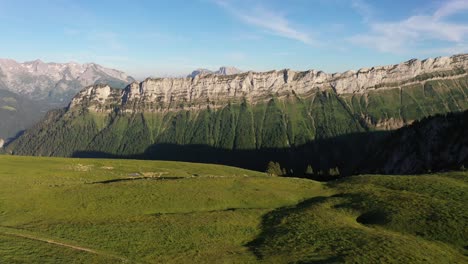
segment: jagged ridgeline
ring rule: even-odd
[[[287,70],[258,73],[253,72],[224,76],[209,74],[202,74],[195,77],[148,79],[140,83],[133,83],[122,90],[103,85],[95,85],[82,90],[65,109],[50,112],[44,120],[7,146],[7,151],[21,155],[100,157],[131,157],[221,163],[262,170],[270,160],[276,161],[286,168],[288,173],[302,174],[310,164],[315,171],[338,167],[343,174],[359,171],[359,166],[374,148],[390,131],[431,115],[468,110],[468,54],[422,60],[413,60],[400,64],[346,72],[338,74],[329,74],[319,71],[298,72]]]

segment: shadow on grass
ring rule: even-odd
[[[362,202],[372,200],[372,198],[362,194],[341,193],[331,196],[337,198],[342,198],[344,202],[334,205],[333,208],[338,209],[343,209],[356,211],[362,213],[356,218],[356,222],[357,222],[363,225],[385,225],[391,222],[392,217],[391,213],[382,208],[378,208],[376,205],[372,206]]]
[[[289,231],[281,227],[281,225],[286,217],[291,215],[302,211],[313,206],[327,201],[331,197],[325,196],[318,196],[304,201],[296,205],[291,207],[287,207],[279,208],[270,212],[266,214],[262,217],[261,227],[261,231],[259,235],[253,240],[249,242],[245,245],[260,261],[266,256],[262,251],[262,247],[267,244],[267,241],[270,240],[275,239],[275,237],[288,234],[286,233]],[[326,259],[322,259],[315,261],[297,262],[300,263],[313,263],[336,262],[340,262],[340,258],[336,256],[332,256],[330,257],[326,257]]]
[[[329,170],[338,167],[342,176],[346,176],[361,173],[361,165],[372,150],[376,143],[385,138],[388,132],[364,132],[362,133],[353,133],[330,138],[318,139],[303,145],[286,148],[235,149],[224,149],[202,144],[182,145],[166,143],[160,143],[149,146],[143,153],[128,155],[119,155],[97,151],[87,150],[73,152],[72,156],[82,158],[112,158],[141,159],[175,161],[220,164],[260,171],[265,171],[268,163],[272,161],[279,162],[282,168],[285,168],[286,176],[302,177],[318,180],[337,179],[328,175]],[[309,174],[305,173],[309,164],[316,173]]]
[[[261,232],[256,238],[245,245],[259,260],[263,260],[267,256],[274,253],[269,245],[274,244],[279,237],[278,243],[282,243],[281,237],[286,237],[291,230],[285,226],[285,223],[296,220],[296,215],[309,211],[314,211],[316,206],[332,201],[336,205],[331,207],[331,210],[336,209],[343,209],[360,212],[362,213],[357,217],[356,222],[365,225],[385,225],[391,220],[389,215],[386,211],[373,208],[367,208],[360,203],[364,197],[358,194],[339,193],[331,196],[322,196],[311,198],[291,207],[287,207],[279,208],[266,214],[262,217],[261,228]],[[310,251],[305,253],[304,257],[306,260],[294,263],[340,263],[344,261],[341,255],[322,255],[317,252]]]

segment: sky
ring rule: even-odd
[[[216,69],[222,66],[234,66],[243,70],[265,71],[286,68],[296,70],[316,69],[331,73],[380,65],[394,64],[414,58],[422,59],[468,52],[468,0],[292,0],[135,0],[131,1],[109,0],[0,0],[0,57],[24,61],[40,59],[46,62],[92,62],[124,71],[138,79],[153,76],[178,76],[185,75],[198,68]]]

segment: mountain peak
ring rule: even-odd
[[[193,78],[199,75],[211,74],[220,75],[232,75],[241,73],[244,72],[240,70],[235,67],[229,66],[221,66],[217,71],[213,71],[205,68],[200,68],[195,70],[190,74],[187,76]]]
[[[36,60],[28,61],[27,61],[22,64],[31,65],[44,64],[44,62],[40,59],[34,59]]]
[[[216,73],[220,75],[230,75],[242,73],[243,72],[235,67],[229,66],[223,66],[219,68],[219,69]]]
[[[207,74],[211,74],[214,72],[212,71],[204,68],[200,68],[198,69],[197,69],[193,71],[192,72],[192,73],[187,76],[193,78],[199,75]]]

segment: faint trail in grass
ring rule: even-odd
[[[253,210],[270,211],[278,209],[276,208],[265,207],[251,208],[245,208],[239,207],[241,208],[227,208],[223,209],[207,210],[192,211],[182,212],[161,212],[149,214],[150,215],[156,216],[171,215],[185,215],[203,213],[213,213],[226,212],[230,212],[246,210]]]
[[[42,242],[68,248],[76,250],[90,253],[110,258],[115,259],[119,259],[122,263],[127,263],[130,261],[123,257],[110,254],[99,251],[93,249],[62,242],[57,241],[50,239],[36,236],[36,235],[27,234],[23,234],[10,227],[0,227],[0,234],[28,239]]]
[[[118,182],[132,181],[141,180],[172,180],[187,179],[187,177],[130,177],[128,178],[120,178],[107,180],[101,181],[92,182],[89,184],[106,184]]]

